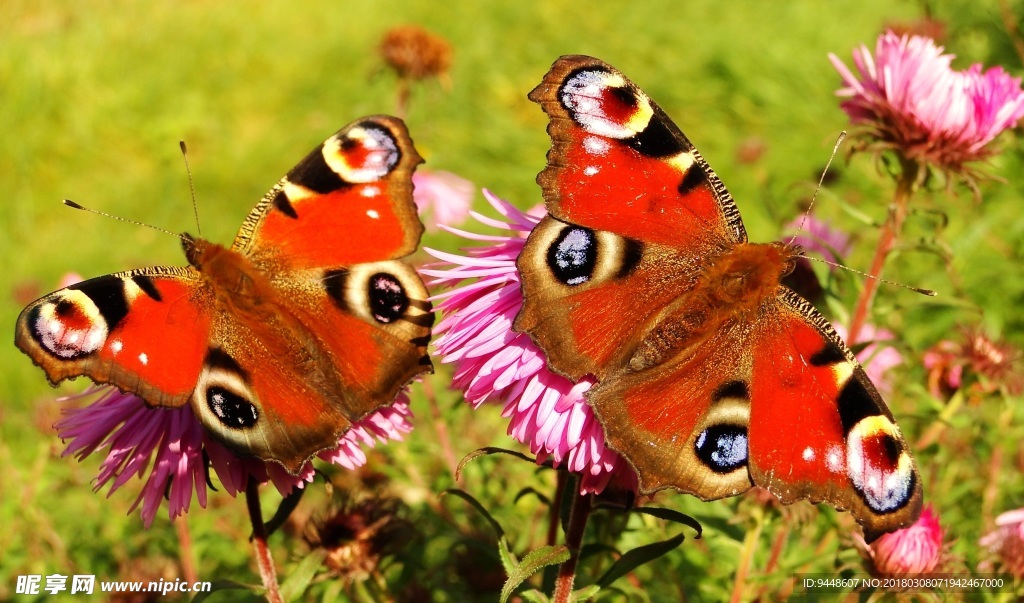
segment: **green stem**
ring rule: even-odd
[[[1005,453],[1004,439],[998,438],[994,443],[989,465],[988,481],[982,496],[981,514],[982,524],[988,528],[994,526],[994,511],[998,498],[1002,466]],[[1013,420],[1013,406],[1005,405],[1000,415],[995,434],[1009,434]]]
[[[591,510],[592,496],[588,494],[582,496],[574,487],[572,503],[566,534],[566,545],[570,553],[570,558],[559,567],[559,571],[555,584],[555,589],[552,599],[552,603],[569,603],[573,590],[573,585],[584,533]],[[576,484],[575,480],[570,480],[569,484]]]
[[[743,600],[746,588],[746,581],[763,525],[764,517],[764,510],[759,507],[754,510],[755,527],[747,532],[740,554],[739,563],[734,581],[733,591],[730,599],[731,603],[738,603]]]
[[[947,403],[937,418],[920,437],[915,445],[915,449],[921,450],[933,444],[939,439],[946,429],[953,417],[963,405],[966,396],[962,390],[955,393]]]
[[[266,593],[267,600],[271,603],[284,603],[277,580],[275,568],[267,540],[268,536],[262,515],[258,490],[258,483],[250,477],[247,483],[246,492],[246,501],[253,529],[253,534],[252,538],[259,570]]]
[[[909,201],[917,187],[922,173],[918,164],[913,161],[902,159],[902,173],[898,181],[893,201],[890,205],[887,218],[882,230],[868,274],[869,276],[859,297],[850,324],[846,343],[851,346],[857,342],[861,330],[867,321],[875,293],[879,285],[885,262],[897,242],[909,209]]]

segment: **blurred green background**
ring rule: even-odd
[[[394,112],[396,80],[376,51],[383,33],[396,25],[418,24],[449,40],[454,51],[449,83],[430,81],[413,88],[407,122],[428,168],[453,171],[525,208],[542,200],[534,180],[549,146],[543,113],[525,96],[560,54],[593,54],[620,68],[667,111],[700,149],[736,198],[753,241],[777,239],[782,225],[800,214],[846,120],[833,94],[840,81],[827,59],[831,51],[849,64],[853,47],[873,42],[886,25],[917,23],[928,13],[946,25],[946,45],[962,68],[978,60],[1021,72],[995,1],[925,3],[887,0],[762,2],[403,2],[360,0],[341,2],[139,2],[3,0],[0,4],[0,229],[0,321],[11,335],[19,310],[71,271],[89,277],[146,265],[185,263],[177,240],[155,231],[67,210],[61,198],[175,231],[195,231],[187,179],[176,141],[187,141],[204,238],[227,244],[256,200],[301,157],[335,130],[361,115]],[[134,481],[108,499],[89,489],[99,461],[59,459],[60,444],[50,427],[58,412],[44,375],[11,345],[0,348],[0,599],[12,595],[15,574],[85,571],[107,577],[163,571],[178,555],[177,537],[163,510],[149,532],[127,510],[139,490]],[[940,290],[942,301],[930,302],[906,292],[887,290],[881,308],[899,313],[886,325],[898,331],[904,348],[920,351],[949,334],[957,323],[979,321],[1021,344],[1022,238],[1020,155],[1016,150],[995,159],[993,172],[1009,183],[986,185],[980,204],[963,191],[955,198],[938,189],[920,203],[938,207],[950,218],[947,230],[937,231],[927,216],[908,222],[908,253],[897,255],[886,274],[907,284]],[[495,592],[471,588],[445,560],[460,532],[430,514],[436,491],[451,485],[450,469],[438,447],[431,414],[417,388],[412,405],[422,423],[408,440],[371,453],[371,470],[385,474],[426,531],[422,565],[431,569],[433,600],[496,599]],[[847,263],[866,270],[877,232],[859,219],[881,220],[893,188],[868,157],[858,156],[848,165],[838,161],[816,211],[855,235],[858,245]],[[249,558],[243,503],[213,492],[213,510],[194,509],[188,518],[202,578],[257,583]],[[647,596],[712,600],[731,590],[739,541],[710,537],[698,545],[689,541],[650,578]],[[445,370],[431,380],[459,457],[482,445],[513,446],[494,408],[471,413],[445,386]],[[542,531],[494,486],[550,479],[496,460],[462,484],[492,507],[510,514],[522,548]],[[963,551],[972,550],[982,527],[976,518],[980,486],[970,480],[971,464],[939,476],[917,450],[927,480],[935,478],[948,522],[975,517],[958,535]],[[731,522],[737,502],[702,503],[678,502],[693,515]],[[906,432],[915,433],[937,410],[906,412],[898,399],[892,404]],[[823,551],[797,551],[808,564],[817,557],[856,560],[832,538]],[[1022,487],[1008,476],[1004,504],[1024,505]],[[425,245],[452,251],[458,242],[446,234],[429,234]],[[919,248],[945,249],[961,282],[949,276],[941,256]],[[280,571],[299,553],[281,542]],[[81,380],[60,390],[79,391]],[[475,208],[489,213],[478,195]]]

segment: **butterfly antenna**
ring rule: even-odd
[[[840,264],[823,259],[802,254],[802,257],[834,267],[852,272],[866,278],[873,279],[880,282],[910,290],[931,297],[938,295],[934,290],[910,286],[874,275]],[[824,179],[840,147],[847,135],[847,131],[842,131],[836,141],[829,159],[821,175],[811,200],[798,225],[796,231],[789,241],[789,245],[793,245],[795,240],[802,230],[816,200],[817,195],[822,187]]]
[[[820,176],[819,181],[812,196],[811,200],[798,225],[796,231],[789,241],[789,245],[792,245],[797,237],[803,229],[806,221],[811,212],[817,196],[823,186],[823,182],[834,158],[838,152],[839,148],[847,136],[847,131],[842,131],[837,139],[832,152],[828,161]]]
[[[826,260],[821,258],[803,255],[806,259],[822,263],[837,268],[846,270],[867,278],[875,280],[885,284],[892,285],[906,289],[931,297],[937,296],[937,292],[933,290],[911,286],[890,280],[858,270],[854,268]]]
[[[116,220],[128,223],[153,229],[163,233],[168,234],[177,238],[184,240],[186,236],[153,225],[138,221],[114,215],[100,211],[85,207],[71,200],[65,199],[62,201],[66,206]]]
[[[193,179],[190,168],[187,155],[187,149],[184,140],[180,140],[179,143],[185,166],[188,177],[190,191],[198,235],[200,237],[202,236],[200,223],[198,213],[198,208]]]

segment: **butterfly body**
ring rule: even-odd
[[[698,282],[688,291],[680,292],[679,296],[648,324],[648,329],[629,358],[627,367],[631,371],[638,371],[662,364],[679,355],[682,350],[701,345],[709,337],[722,329],[727,322],[754,322],[766,299],[775,295],[782,277],[792,271],[792,260],[802,252],[782,244],[758,244],[745,243],[736,246],[703,264]]]
[[[641,494],[669,487],[709,499],[737,494],[759,484],[787,503],[803,498],[851,510],[870,538],[913,522],[921,510],[921,489],[918,475],[891,413],[853,355],[824,317],[781,283],[803,251],[786,243],[750,244],[737,207],[714,171],[667,115],[622,73],[596,58],[569,55],[558,60],[530,96],[548,115],[552,144],[547,167],[538,177],[549,213],[532,232],[518,260],[524,303],[514,323],[515,330],[528,333],[544,351],[550,368],[576,381],[591,375],[597,382],[586,395],[605,431],[608,444],[626,458],[638,473]]]
[[[425,289],[414,269],[400,259],[415,249],[422,230],[411,196],[411,173],[420,160],[400,120],[378,115],[350,124],[323,143],[277,184],[251,212],[231,248],[182,234],[188,267],[152,267],[91,279],[45,296],[23,310],[16,328],[16,344],[43,368],[52,383],[81,375],[137,395],[153,407],[178,407],[188,404],[214,437],[237,453],[279,463],[294,474],[315,453],[335,447],[346,429],[377,408],[390,404],[411,380],[432,368],[425,352],[433,318]]]

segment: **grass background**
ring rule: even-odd
[[[546,2],[178,2],[148,3],[5,0],[0,6],[0,209],[0,322],[12,331],[19,310],[71,271],[92,277],[137,266],[184,263],[178,242],[164,234],[62,209],[61,198],[177,231],[194,231],[187,181],[176,142],[187,140],[204,237],[226,244],[261,195],[302,156],[336,129],[361,115],[394,111],[395,81],[374,51],[384,31],[396,25],[417,23],[447,38],[455,48],[450,88],[433,82],[415,88],[407,121],[428,168],[454,171],[526,208],[541,200],[534,178],[547,152],[546,118],[525,96],[560,54],[591,53],[622,69],[670,114],[709,160],[738,202],[753,241],[772,240],[802,208],[846,119],[833,95],[840,81],[825,56],[832,51],[848,62],[852,47],[872,42],[887,24],[913,22],[928,12],[948,25],[947,45],[963,68],[976,60],[1021,72],[994,0],[917,3],[886,0],[761,2]],[[162,513],[149,531],[127,510],[138,491],[134,482],[108,499],[89,490],[99,462],[59,459],[60,444],[50,427],[59,410],[41,372],[10,344],[0,349],[0,597],[11,597],[16,574],[93,573],[102,579],[136,575],[176,577],[179,546],[174,528]],[[961,325],[979,323],[1020,346],[1024,333],[1020,153],[1014,144],[991,168],[1007,182],[986,184],[983,202],[937,190],[919,197],[903,251],[894,258],[886,275],[912,285],[936,289],[943,296],[933,302],[894,288],[882,289],[877,321],[897,333],[907,360],[891,403],[910,442],[936,419],[942,405],[927,396],[915,357]],[[822,508],[818,522],[790,524],[775,511],[760,519],[747,500],[704,503],[679,495],[660,495],[658,501],[707,521],[708,533],[631,577],[625,591],[638,600],[715,600],[732,592],[742,547],[755,551],[742,597],[778,592],[793,571],[831,571],[859,563],[840,527],[850,528],[849,518]],[[465,507],[435,497],[454,482],[420,389],[414,389],[413,408],[421,422],[408,441],[374,451],[363,475],[382,475],[424,535],[390,577],[397,593],[419,580],[434,600],[496,599],[494,542]],[[916,454],[926,481],[926,497],[937,506],[959,564],[972,570],[986,557],[975,545],[996,511],[1023,506],[1020,407],[994,400],[953,417],[950,435]],[[837,166],[815,212],[854,234],[857,245],[847,263],[866,269],[892,187],[867,157]],[[246,540],[248,530],[242,502],[215,492],[209,510],[194,508],[187,519],[201,578],[257,583]],[[541,503],[514,501],[510,493],[528,485],[550,492],[553,476],[512,461],[487,459],[462,484],[501,519],[519,553],[541,544],[545,527]],[[495,409],[470,412],[447,387],[444,369],[431,379],[458,457],[482,445],[513,446]],[[673,529],[635,521],[616,545],[623,550],[665,537]],[[303,545],[287,534],[273,541],[283,577],[303,554]],[[321,485],[299,511],[307,516],[330,495]],[[1007,452],[997,474],[978,472],[1002,446]],[[434,233],[424,244],[451,251],[457,241]],[[774,571],[763,573],[775,541],[784,545]],[[846,276],[841,289],[851,301],[860,285]],[[992,428],[1001,412],[1011,415],[1004,432]],[[337,475],[336,479],[358,489],[365,480]],[[939,230],[931,208],[943,213],[949,224]],[[245,598],[236,591],[217,595],[214,600]],[[742,151],[761,149],[752,162]],[[995,498],[982,505],[994,482]]]

